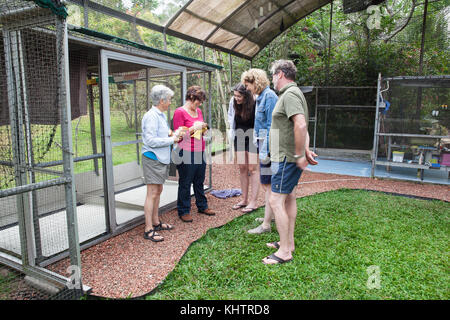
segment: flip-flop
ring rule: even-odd
[[[236,204],[232,206],[233,211],[234,210],[238,210],[239,209],[248,206],[245,204]]]
[[[282,264],[288,262],[292,260],[292,258],[290,259],[285,260],[279,257],[274,254],[270,254],[272,255],[266,257],[266,259],[270,259],[278,262],[273,264]],[[262,262],[267,265],[269,264],[264,262]]]
[[[280,247],[279,243],[276,241],[273,242],[265,244],[270,248],[274,248],[279,249]],[[273,246],[270,246],[271,245]]]
[[[259,208],[247,208],[249,207],[242,209],[241,211],[245,213],[250,213],[258,209]]]

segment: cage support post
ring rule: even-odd
[[[61,135],[64,176],[68,181],[65,185],[66,208],[67,230],[68,234],[70,263],[72,267],[78,268],[78,272],[73,273],[77,285],[80,286],[76,288],[82,290],[81,279],[81,263],[79,239],[76,202],[74,168],[73,155],[71,118],[69,64],[68,35],[66,21],[58,17],[56,19],[56,28],[57,52],[58,80],[58,100],[61,111]]]
[[[314,130],[313,145],[313,149],[316,154],[316,137],[317,133],[318,111],[318,106],[317,108],[318,102],[318,87],[316,87],[315,93],[316,91],[315,98],[315,108],[314,125]]]
[[[134,103],[135,129],[135,136],[137,141],[139,140],[138,124],[137,105],[137,81],[135,80],[133,80],[133,93]],[[139,143],[139,142],[136,142],[136,151],[137,163],[139,166],[140,162]]]
[[[425,38],[427,14],[428,0],[425,0],[424,7],[423,18],[422,29],[421,42],[421,46],[419,60],[419,66],[418,75],[421,76],[423,72],[423,62],[424,50]],[[422,87],[419,86],[417,92],[416,113],[416,119],[420,118],[420,115],[422,107],[421,105],[422,103]],[[420,124],[418,122],[417,127],[420,128]]]
[[[108,76],[109,74],[108,59],[106,51],[103,48],[100,52],[100,78],[102,115],[103,120],[102,131],[103,129],[104,157],[104,185],[106,213],[106,217],[107,229],[110,234],[114,234],[117,228],[115,204],[115,192],[114,185],[112,149],[111,130],[111,123],[109,91],[109,80]]]
[[[27,92],[27,81],[25,73],[23,50],[20,31],[18,31],[18,52],[20,65],[20,69],[23,88],[23,103],[24,119],[25,123],[24,128],[26,136],[26,142],[28,159],[29,180],[32,184],[36,182],[34,167],[35,168],[31,126],[29,114],[29,108]],[[32,228],[30,230],[35,248],[35,262],[39,263],[43,260],[42,251],[39,220],[38,203],[38,198],[35,190],[29,193],[28,199],[30,206],[31,222]]]
[[[11,133],[12,151],[13,155],[12,159],[14,167],[16,188],[26,185],[26,177],[23,172],[22,161],[21,159],[24,155],[23,142],[23,138],[20,133],[20,127],[18,123],[20,117],[19,113],[20,107],[20,83],[16,84],[15,82],[13,69],[14,63],[14,44],[12,40],[12,31],[7,30],[3,30],[3,39],[5,54],[5,61],[7,84],[10,123],[11,129]],[[32,251],[28,245],[25,218],[25,210],[27,206],[26,198],[23,194],[16,197],[20,241],[21,247],[21,258],[24,271],[29,265]]]
[[[375,118],[374,133],[373,142],[372,157],[371,176],[373,179],[374,175],[375,169],[375,164],[378,153],[378,147],[379,135],[378,137],[379,129],[379,102],[381,86],[381,74],[380,72],[378,76],[377,87],[376,105]]]
[[[90,128],[92,151],[94,155],[97,154],[97,146],[96,133],[95,120],[94,101],[93,92],[93,88],[91,84],[88,85],[89,105],[89,112]],[[99,176],[99,172],[98,159],[94,157],[93,162],[94,166],[94,170],[97,176]],[[92,75],[90,73],[88,77],[90,79]]]
[[[212,76],[211,72],[208,72],[208,92],[209,90],[208,97],[208,123],[210,130],[212,129],[212,114],[211,116],[212,111],[212,107],[211,102],[212,102],[211,93],[212,80]],[[210,159],[209,170],[209,189],[212,189],[212,137],[211,137],[211,141],[209,143],[209,155]],[[211,130],[209,133],[211,135]]]

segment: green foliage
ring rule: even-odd
[[[335,1],[333,16],[331,52],[328,70],[328,51],[330,12],[330,6],[323,7],[300,21],[276,39],[256,57],[254,66],[268,70],[271,61],[282,58],[289,58],[295,60],[298,70],[298,82],[302,85],[317,85],[350,86],[375,85],[379,73],[385,76],[408,75],[417,75],[419,70],[419,62],[423,9],[423,3],[415,8],[411,20],[401,32],[395,33],[406,19],[412,8],[412,0],[388,0],[380,6],[382,15],[380,29],[368,29],[367,22],[370,16],[367,12],[354,13],[346,15],[342,12],[341,1]],[[450,44],[447,19],[445,17],[450,1],[429,2],[425,40],[423,74],[428,75],[449,74]],[[388,16],[386,7],[396,13]]]

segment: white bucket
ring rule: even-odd
[[[393,162],[403,162],[404,154],[404,152],[397,151],[393,151]]]

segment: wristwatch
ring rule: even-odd
[[[293,156],[296,160],[301,158],[305,156],[303,155],[295,155]]]

